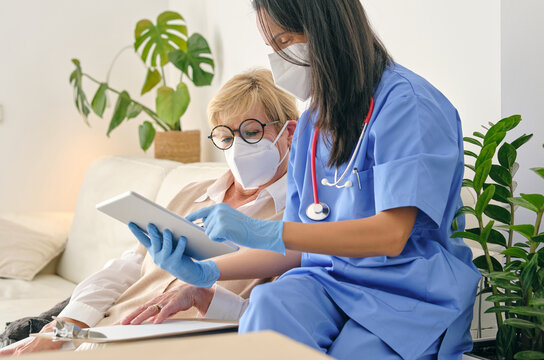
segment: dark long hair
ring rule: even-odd
[[[269,43],[277,49],[278,48],[262,16],[262,11],[266,12],[270,19],[286,31],[305,34],[309,50],[309,63],[312,81],[311,87],[312,95],[311,111],[317,114],[316,124],[330,141],[331,149],[328,166],[338,166],[348,161],[361,133],[364,119],[370,106],[370,100],[386,66],[392,61],[385,48],[370,26],[360,0],[253,0],[253,5]],[[279,51],[280,56],[293,63],[300,65],[300,60],[290,58],[286,53]]]

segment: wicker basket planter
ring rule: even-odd
[[[154,141],[154,158],[171,160],[184,163],[199,162],[200,160],[200,130],[190,130],[188,131],[175,131],[157,132]]]

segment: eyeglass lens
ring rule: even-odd
[[[263,138],[264,132],[264,125],[257,120],[253,119],[248,119],[241,122],[239,129],[234,131],[230,128],[223,125],[215,127],[212,132],[211,135],[213,141],[216,146],[221,149],[226,149],[230,147],[234,140],[234,132],[237,131],[245,142],[253,144],[259,142]]]

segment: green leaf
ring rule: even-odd
[[[477,137],[484,139],[485,137],[485,135],[480,132],[473,132],[473,134],[476,138]]]
[[[203,36],[197,33],[193,33],[189,38],[187,42],[187,51],[176,50],[169,52],[169,58],[171,62],[191,79],[196,86],[210,85],[214,75],[214,62],[211,56],[211,51],[207,42]],[[202,68],[203,63],[207,65],[210,72]]]
[[[469,179],[463,179],[462,183],[462,187],[468,187],[473,188],[474,184],[473,186],[473,181]]]
[[[501,252],[502,254],[517,258],[521,258],[525,260],[528,260],[527,253],[526,251],[520,248],[518,248],[512,247]]]
[[[523,263],[519,260],[512,260],[507,264],[505,265],[504,270],[505,271],[516,271],[520,269],[522,264]]]
[[[488,144],[493,143],[500,144],[504,138],[506,134],[506,129],[505,131],[506,126],[505,122],[501,121],[500,121],[496,124],[491,126],[485,135],[484,142],[483,141],[484,146]]]
[[[500,164],[505,168],[510,169],[514,163],[516,159],[517,155],[517,152],[515,147],[508,143],[504,143],[500,148],[498,152],[498,159]]]
[[[464,150],[464,154],[468,156],[475,157],[473,158],[478,158],[477,154],[473,152],[468,150]]]
[[[533,171],[537,174],[543,178],[544,178],[544,168],[531,168],[532,172]]]
[[[521,286],[513,284],[510,281],[502,279],[497,279],[495,280],[490,280],[490,284],[495,286],[500,289],[504,289],[514,291],[521,293],[522,291]]]
[[[512,185],[512,177],[509,171],[501,166],[497,165],[492,165],[490,170],[489,175],[494,181],[501,185],[508,186]]]
[[[158,84],[159,84],[162,79],[161,75],[157,69],[148,69],[143,87],[141,91],[141,95],[143,95],[151,90]]]
[[[480,165],[480,166],[476,171],[475,169],[474,184],[474,188],[476,192],[476,193],[480,193],[480,191],[489,174],[491,169],[492,169],[492,162],[491,158]]]
[[[476,139],[469,137],[464,137],[463,139],[464,141],[478,146],[483,147],[483,144],[481,142]]]
[[[534,298],[530,301],[530,305],[537,306],[544,306],[544,298]]]
[[[540,360],[544,359],[544,353],[539,351],[527,350],[516,353],[514,356],[514,359],[519,360]]]
[[[485,255],[481,255],[473,260],[474,265],[479,269],[490,271]],[[502,271],[502,265],[492,256],[490,256],[491,262],[493,267],[493,271]]]
[[[147,121],[144,121],[144,123],[140,125],[138,129],[139,133],[140,147],[145,151],[150,147],[153,142],[156,132],[151,122]]]
[[[520,147],[532,138],[533,134],[529,134],[529,135],[524,134],[515,140],[511,143],[512,146],[517,149]]]
[[[523,269],[521,273],[521,278],[523,282],[524,287],[527,288],[531,288],[537,279],[538,261],[538,254],[534,254],[534,255],[531,259]]]
[[[499,302],[503,302],[512,301],[522,300],[522,297],[518,295],[514,294],[502,294],[498,295],[491,295],[484,300],[497,303]]]
[[[74,88],[73,94],[74,98],[74,102],[79,113],[82,115],[85,122],[89,127],[90,125],[87,118],[90,112],[89,105],[86,95],[82,87],[82,80],[83,74],[79,60],[74,58],[72,61],[76,68],[71,74],[69,80]]]
[[[457,217],[464,214],[469,214],[476,215],[475,211],[472,207],[468,206],[462,206],[462,207],[458,209],[455,215],[455,217]]]
[[[487,242],[488,243],[502,245],[500,246],[506,247],[506,240],[503,234],[500,232],[494,229],[492,229],[489,235]]]
[[[457,231],[459,232],[455,232],[449,237],[452,238],[464,238],[474,240],[479,242],[480,240],[480,236],[476,234],[470,232],[462,231]]]
[[[492,198],[495,190],[495,187],[492,185],[483,191],[483,192],[479,197],[475,206],[475,211],[477,216],[480,217]]]
[[[166,86],[160,87],[157,92],[156,103],[157,114],[161,120],[168,124],[171,128],[175,128],[181,117],[185,112],[190,101],[190,96],[186,85],[182,81],[178,86],[176,90]]]
[[[471,170],[475,172],[476,170],[474,166],[469,164],[464,164],[464,166]]]
[[[528,306],[518,306],[520,307],[515,307],[511,312],[511,313],[520,315],[525,316],[533,317],[534,316],[544,316],[544,309],[540,309],[536,307]]]
[[[131,101],[129,94],[124,90],[118,97],[114,112],[111,120],[109,126],[107,133],[107,136],[109,136],[112,130],[119,126],[126,117],[128,107]]]
[[[540,242],[540,243],[544,242],[544,233],[541,233],[537,235],[532,237],[532,241],[536,242]]]
[[[492,199],[496,201],[504,203],[509,204],[508,197],[512,197],[511,193],[509,189],[501,185],[495,184],[484,184],[483,189],[485,190],[488,186],[493,185],[495,186],[495,191]]]
[[[498,329],[496,337],[496,353],[500,359],[512,359],[516,346],[516,332],[514,328],[505,325],[501,325]]]
[[[140,114],[143,109],[142,106],[134,102],[131,102],[127,110],[127,119],[131,119],[136,117]]]
[[[503,207],[491,204],[488,204],[486,208],[484,210],[484,214],[493,219],[503,223],[506,224],[510,224],[511,220],[511,215],[509,211]]]
[[[512,306],[493,306],[489,308],[484,312],[487,313],[506,312],[507,312],[514,307]]]
[[[492,279],[501,279],[511,281],[518,280],[518,278],[514,273],[508,272],[493,272],[489,274],[488,273],[488,277]],[[492,300],[491,300],[489,301],[494,301]]]
[[[494,221],[490,221],[483,229],[481,232],[480,237],[480,244],[487,244],[487,242],[493,226],[494,225]]]
[[[136,25],[134,48],[136,52],[143,47],[141,54],[142,61],[154,68],[157,66],[164,66],[169,62],[168,55],[170,51],[177,49],[185,51],[187,46],[186,37],[187,39],[187,30],[184,18],[180,14],[170,11],[165,11],[158,16],[156,25],[147,19],[140,20]]]
[[[528,209],[537,213],[538,213],[539,209],[534,205],[528,201],[520,197],[515,197],[511,198],[508,198],[509,202],[515,205],[517,205]]]
[[[91,103],[91,106],[94,112],[101,118],[103,114],[106,107],[107,98],[106,97],[106,93],[108,86],[106,83],[101,83],[96,92]]]
[[[509,226],[509,229],[513,230],[519,233],[525,237],[530,241],[534,233],[534,226],[529,224],[522,224],[520,225],[513,225]]]
[[[484,146],[479,154],[475,164],[475,168],[477,169],[484,163],[488,160],[492,159],[495,153],[497,147],[496,143],[492,142]]]
[[[518,328],[525,329],[529,329],[536,328],[539,326],[538,325],[527,320],[520,319],[516,318],[510,318],[504,320],[503,324],[506,325]]]
[[[521,197],[533,205],[538,209],[538,213],[544,209],[544,195],[538,194],[528,194],[520,193]]]
[[[512,115],[510,116],[502,119],[496,124],[502,124],[505,131],[509,131],[516,127],[521,121],[521,116],[519,115]]]

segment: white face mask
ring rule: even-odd
[[[227,163],[236,181],[242,185],[243,189],[256,189],[260,186],[270,181],[276,173],[279,166],[286,157],[289,152],[288,150],[280,161],[280,152],[275,145],[278,140],[287,126],[287,121],[273,142],[264,138],[256,144],[251,144],[247,143],[238,136],[235,137],[232,146],[224,152]]]
[[[309,66],[297,65],[283,59],[278,53],[274,52],[268,55],[271,68],[275,84],[280,88],[291,94],[301,101],[305,101],[310,97],[311,91],[311,75]],[[296,43],[287,47],[283,50],[288,56],[305,63],[309,63],[309,53],[307,43]]]

